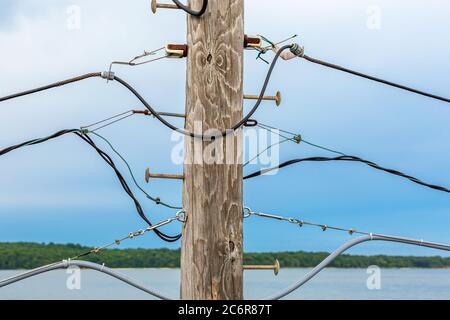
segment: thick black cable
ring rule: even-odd
[[[422,91],[409,87],[385,80],[359,72],[330,63],[317,59],[311,57],[307,55],[301,57],[310,62],[330,68],[334,69],[354,75],[360,77],[371,80],[377,82],[400,89],[404,90],[420,95],[445,102],[450,103],[450,99]]]
[[[399,171],[382,167],[370,161],[365,160],[357,157],[349,156],[342,156],[340,157],[331,158],[323,157],[315,157],[300,159],[296,159],[285,162],[275,167],[270,168],[258,171],[244,177],[244,181],[250,179],[263,175],[272,171],[280,169],[296,164],[304,162],[320,162],[341,161],[360,162],[365,164],[375,169],[383,171],[393,175],[399,176],[409,180],[417,184],[436,190],[448,193],[450,193],[450,190],[444,187],[430,184],[424,182],[414,177],[405,174]]]
[[[196,17],[200,17],[206,12],[208,5],[208,0],[203,0],[202,8],[198,11],[193,10],[187,6],[182,4],[180,1],[176,0],[172,0],[178,7],[187,13],[191,15]]]
[[[0,157],[8,153],[23,147],[39,144],[61,136],[68,134],[73,133],[82,139],[91,146],[114,171],[120,183],[124,190],[127,194],[133,201],[136,207],[136,209],[140,217],[150,226],[152,226],[152,224],[146,216],[139,202],[133,193],[122,174],[117,168],[114,162],[111,157],[102,150],[98,148],[92,139],[85,133],[81,134],[79,129],[73,129],[69,130],[62,130],[50,136],[43,138],[35,139],[16,145],[0,150]],[[163,233],[158,230],[155,230],[155,233],[163,240],[167,242],[176,242],[181,238],[181,234],[176,236],[170,236]]]
[[[0,102],[27,95],[46,90],[71,83],[92,77],[105,77],[111,80],[116,80],[138,98],[145,107],[150,111],[152,115],[164,125],[170,129],[178,132],[184,135],[209,141],[222,137],[228,136],[248,122],[248,121],[254,114],[257,111],[261,104],[269,83],[273,71],[280,56],[285,50],[290,49],[293,45],[286,45],[277,52],[272,62],[267,74],[258,99],[254,106],[248,114],[231,128],[222,132],[218,135],[210,135],[196,134],[177,127],[173,125],[156,112],[146,100],[130,85],[122,79],[116,76],[114,78],[111,74],[93,73],[87,74],[82,76],[59,82],[43,87],[0,98]]]
[[[3,97],[0,97],[0,102],[1,102],[28,95],[36,93],[54,88],[62,86],[87,79],[95,77],[101,77],[101,73],[88,73],[88,74],[65,80],[41,87],[26,91],[11,95]]]
[[[78,136],[94,148],[97,152],[113,170],[118,178],[124,190],[134,202],[138,213],[143,220],[150,226],[152,226],[152,224],[146,216],[139,202],[131,190],[129,186],[120,171],[116,167],[114,162],[111,157],[102,150],[98,148],[92,139],[86,133],[82,134],[77,132],[76,135]],[[181,235],[173,236],[169,236],[163,233],[158,230],[155,230],[155,233],[163,240],[167,242],[174,242],[178,241],[181,237]]]

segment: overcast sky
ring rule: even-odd
[[[280,109],[266,102],[256,115],[258,121],[302,134],[305,139],[400,170],[432,183],[450,187],[450,105],[316,66],[300,59],[278,64],[267,93],[282,91],[284,100]],[[311,56],[445,96],[450,96],[450,45],[448,38],[450,27],[450,2],[443,0],[404,0],[390,1],[340,0],[294,1],[246,0],[246,34],[262,34],[277,41],[298,33],[298,41]],[[184,43],[186,36],[185,13],[161,10],[156,16],[150,12],[149,1],[67,0],[2,0],[0,6],[0,96],[89,72],[106,70],[111,61],[128,59],[147,50],[159,48],[167,43]],[[51,142],[11,153],[0,158],[0,241],[34,241],[99,245],[145,226],[137,215],[132,202],[124,194],[114,174],[92,150],[75,136],[65,136]],[[295,217],[325,224],[450,243],[450,195],[424,188],[356,163],[308,163],[289,168],[275,176],[259,178],[245,183],[245,204],[255,210]],[[76,84],[0,104],[0,148],[50,134],[62,129],[76,128],[133,108],[142,108],[134,97],[115,83],[93,78]],[[171,132],[154,120],[136,117],[101,132],[128,158],[141,183],[145,168],[151,166],[155,171],[181,173],[182,167],[171,164]],[[254,218],[245,222],[245,246],[247,251],[331,251],[348,239],[348,235],[306,228],[300,230],[294,226]],[[183,112],[185,93],[185,60],[166,60],[136,68],[114,67],[117,73],[132,84],[160,111]],[[245,93],[258,93],[268,67],[250,51],[245,54]],[[441,252],[392,244],[372,243],[353,249],[352,253],[369,254],[437,255]],[[149,192],[175,204],[181,204],[181,183],[158,181],[145,186]],[[284,145],[281,149],[281,160],[330,154],[304,145]],[[155,222],[173,215],[172,211],[153,205],[136,191],[150,219]],[[127,243],[132,247],[168,247],[153,234]],[[73,28],[73,12],[80,9],[80,28]],[[177,224],[165,229],[174,233],[181,229]]]

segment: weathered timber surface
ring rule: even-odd
[[[183,231],[182,252],[182,282],[181,295],[183,299],[206,300],[243,300],[243,264],[242,195],[243,191],[242,172],[242,132],[239,132],[230,139],[218,139],[219,146],[212,151],[210,142],[186,138],[186,156],[183,200],[187,218]],[[210,0],[207,12],[202,18],[188,17],[188,41],[189,51],[187,73],[186,129],[193,132],[200,123],[204,132],[211,129],[225,130],[229,128],[243,117],[243,78],[244,0]],[[203,157],[204,152],[223,159],[223,163],[212,163]],[[203,0],[191,0],[190,5],[194,8],[200,8]]]

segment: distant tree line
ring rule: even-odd
[[[72,257],[89,250],[90,248],[74,244],[61,245],[51,243],[47,244],[25,243],[0,243],[0,270],[31,269]],[[114,249],[91,255],[85,260],[101,264],[105,263],[108,267],[115,268],[180,268],[180,250],[158,249]],[[337,268],[366,268],[372,265],[376,265],[382,268],[450,268],[450,258],[438,257],[386,256],[382,255],[376,256],[361,256],[345,255],[338,258],[331,266]],[[286,252],[277,253],[247,253],[244,258],[246,264],[257,265],[273,264],[275,258],[279,260],[283,268],[307,268],[314,267],[327,257],[328,253]]]

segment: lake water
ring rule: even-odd
[[[368,300],[391,299],[403,299],[412,300],[417,299],[450,300],[450,270],[406,269],[381,269],[381,290],[369,290],[367,286],[368,275],[365,269],[329,269],[324,271],[303,288],[288,297],[290,299],[343,299],[348,300],[359,299]],[[92,299],[111,300],[124,299],[151,299],[149,296],[112,278],[94,271],[81,271],[81,290],[67,290],[66,283],[69,276],[64,269],[29,279],[5,288],[0,289],[0,299],[60,299],[69,300]],[[245,273],[245,295],[247,299],[258,299],[269,296],[290,285],[310,270],[306,269],[285,269],[276,277],[269,271],[249,271]],[[117,270],[121,273],[138,281],[146,286],[157,289],[164,294],[174,298],[179,297],[179,282],[180,274],[179,270],[159,269],[149,269],[131,270]],[[0,280],[14,275],[19,271],[0,271]]]

